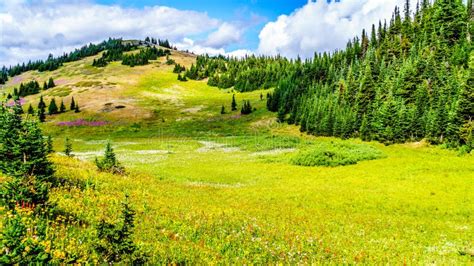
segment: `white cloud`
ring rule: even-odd
[[[251,50],[243,49],[235,50],[230,52],[226,52],[225,48],[214,48],[209,46],[205,46],[201,45],[189,38],[185,38],[180,42],[176,43],[175,45],[179,50],[192,52],[196,54],[207,54],[212,56],[221,55],[234,57],[241,58],[247,55],[251,55],[255,53]]]
[[[295,57],[299,55],[303,57],[311,57],[316,52],[331,51],[344,48],[348,40],[361,34],[363,28],[370,29],[372,24],[378,24],[379,20],[387,19],[389,21],[396,5],[403,7],[405,0],[345,0],[329,3],[325,0],[320,0],[316,2],[309,1],[306,5],[289,15],[282,15],[275,21],[266,24],[259,35],[260,41],[257,53],[273,55],[279,54],[290,57]],[[411,0],[413,8],[417,0]]]
[[[140,9],[95,4],[85,1],[67,1],[43,0],[35,1],[10,0],[0,3],[0,65],[14,64],[32,59],[43,59],[50,53],[58,55],[91,42],[99,42],[109,37],[124,38],[143,38],[147,36],[170,39],[172,42],[204,34],[211,31],[218,30],[209,36],[208,43],[214,47],[221,48],[226,45],[239,40],[241,32],[236,36],[229,35],[228,31],[233,29],[231,25],[210,17],[205,13],[182,10],[161,6],[148,7]]]
[[[180,50],[185,51],[189,51],[198,54],[205,54],[214,55],[225,54],[225,50],[222,48],[215,48],[207,46],[204,46],[199,44],[193,40],[189,38],[184,38],[181,42],[175,43],[175,46]]]
[[[217,48],[221,48],[225,47],[230,44],[240,42],[242,38],[244,32],[243,28],[240,28],[236,25],[225,22],[214,32],[212,32],[204,43],[204,45],[211,47]]]

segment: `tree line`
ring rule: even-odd
[[[115,61],[122,61],[122,65],[127,65],[131,67],[149,64],[149,60],[156,60],[160,57],[168,56],[172,53],[169,50],[159,49],[154,46],[145,48],[134,54],[123,54],[137,48],[137,47],[129,43],[125,45],[121,43],[116,46],[110,49],[103,53],[101,58],[97,59],[98,60],[94,59],[92,65],[96,67],[105,67],[109,63]]]
[[[49,80],[44,82],[43,87],[40,87],[40,84],[36,81],[34,80],[24,84],[22,82],[18,88],[14,88],[13,93],[13,95],[9,94],[8,96],[7,94],[7,99],[11,99],[13,98],[17,99],[21,97],[25,97],[31,95],[38,94],[41,90],[45,90],[56,87],[53,78],[49,78]]]
[[[9,77],[13,77],[21,74],[25,72],[33,70],[37,70],[41,72],[48,71],[52,71],[57,69],[63,65],[63,63],[71,62],[80,60],[86,57],[96,55],[101,52],[117,45],[117,43],[121,43],[123,41],[120,39],[115,39],[109,38],[108,40],[103,42],[99,44],[92,44],[86,45],[69,53],[66,53],[61,56],[55,58],[51,53],[46,60],[30,61],[27,63],[18,64],[14,66],[11,66],[8,68],[4,66],[0,74],[0,84],[5,84]]]
[[[187,78],[198,80],[208,78],[209,85],[225,88],[233,87],[239,91],[274,88],[274,92],[267,96],[267,109],[278,113],[279,120],[300,126],[301,131],[324,136],[359,137],[365,140],[375,140],[389,144],[426,139],[435,144],[446,144],[450,146],[462,146],[469,151],[474,147],[472,135],[474,110],[474,54],[472,44],[474,14],[471,0],[465,4],[460,0],[423,0],[414,8],[407,0],[403,9],[396,8],[390,21],[381,21],[348,42],[345,49],[329,53],[316,53],[312,59],[303,60],[299,58],[292,60],[280,57],[249,56],[242,58],[199,56],[196,62],[186,73]]]

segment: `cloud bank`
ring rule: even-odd
[[[396,5],[403,7],[405,0],[351,0],[333,1],[329,3],[324,0],[320,0],[316,2],[309,1],[306,5],[289,15],[280,15],[276,21],[267,23],[260,33],[260,42],[257,53],[269,55],[274,55],[279,54],[289,57],[297,57],[295,56],[309,57],[313,56],[315,52],[321,52],[344,48],[348,40],[361,34],[363,28],[370,29],[372,24],[378,24],[379,20],[387,19],[389,21]],[[417,0],[411,0],[413,8]]]
[[[59,1],[49,0],[31,1],[9,0],[0,4],[0,65],[14,64],[32,59],[44,59],[49,52],[58,55],[91,42],[99,42],[109,37],[129,39],[142,39],[146,36],[170,39],[173,43],[180,42],[189,43],[190,38],[197,38],[210,32],[209,36],[195,47],[188,47],[188,49],[197,51],[206,50],[224,51],[227,46],[240,41],[244,32],[230,23],[220,21],[210,17],[205,13],[183,10],[161,6],[147,7],[139,9],[95,4],[83,1]]]

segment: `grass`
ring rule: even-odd
[[[296,165],[307,166],[328,166],[332,167],[350,165],[355,164],[361,161],[379,159],[384,157],[384,154],[379,150],[370,145],[362,144],[334,143],[317,143],[319,144],[299,153],[291,159],[292,163]]]
[[[101,219],[116,220],[125,193],[129,193],[132,204],[137,211],[135,240],[152,254],[150,263],[239,264],[287,263],[380,264],[473,264],[472,257],[460,255],[459,251],[473,247],[474,183],[474,167],[472,155],[458,156],[454,151],[418,144],[384,146],[377,143],[363,143],[359,140],[342,140],[302,135],[296,127],[276,123],[275,115],[265,111],[265,101],[260,101],[260,94],[266,95],[266,91],[236,93],[237,103],[250,99],[257,111],[245,117],[238,112],[219,113],[223,104],[229,112],[233,92],[209,87],[205,81],[178,82],[170,66],[156,62],[147,66],[130,68],[114,63],[98,71],[90,67],[91,57],[51,73],[25,73],[25,77],[47,78],[51,75],[64,83],[54,90],[62,91],[66,85],[73,89],[71,94],[81,105],[83,112],[79,114],[71,112],[49,118],[43,126],[45,132],[54,137],[55,150],[62,151],[65,137],[71,138],[75,155],[73,159],[56,154],[52,156],[59,177],[79,186],[55,189],[50,198],[63,210],[79,221],[70,227],[59,226],[55,233],[55,241],[71,254],[95,259],[89,248],[94,244],[94,226]],[[101,156],[107,140],[112,140],[119,160],[128,171],[128,176],[117,176],[97,172],[93,163],[96,156]],[[56,123],[79,119],[90,121],[108,121],[108,125],[97,127],[59,127]],[[333,161],[323,156],[327,150],[341,156],[344,166],[334,167],[311,167],[296,165],[332,165]],[[171,58],[182,64],[190,65],[193,59],[190,55],[175,53]],[[99,111],[108,103],[127,106],[110,112]],[[26,99],[34,104],[37,100],[35,95]],[[55,254],[58,258],[67,254]]]

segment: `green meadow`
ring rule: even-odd
[[[56,153],[50,156],[56,167],[56,175],[70,185],[54,189],[51,198],[65,214],[66,226],[58,221],[58,227],[50,233],[64,252],[52,253],[55,260],[75,256],[78,262],[86,258],[94,258],[90,251],[95,235],[94,225],[100,220],[115,221],[119,219],[121,203],[127,193],[137,213],[133,238],[150,256],[150,263],[237,264],[291,263],[372,264],[415,264],[468,265],[474,263],[472,256],[463,254],[474,247],[474,161],[472,155],[460,155],[457,151],[421,142],[386,146],[380,143],[311,136],[299,132],[298,127],[278,123],[274,114],[267,111],[265,98],[269,90],[240,93],[207,86],[205,81],[179,82],[171,67],[159,60],[147,66],[131,68],[115,63],[100,69],[90,67],[93,57],[69,64],[51,73],[28,72],[19,77],[25,81],[35,78],[41,82],[52,76],[59,82],[57,87],[43,93],[46,103],[54,97],[68,106],[71,96],[81,105],[82,113],[68,112],[48,118],[42,126],[44,133],[53,137]],[[118,158],[128,173],[122,176],[97,172],[94,159],[101,156],[108,140],[112,143]],[[57,123],[79,120],[106,122],[101,126],[61,126]],[[195,57],[174,51],[172,58],[188,67]],[[250,115],[240,115],[242,100],[249,100],[256,110]],[[68,158],[62,154],[66,136],[72,141],[74,158]],[[27,104],[38,105],[39,95],[27,96]],[[240,110],[231,112],[231,99],[234,93]],[[17,85],[10,80],[7,91]],[[220,114],[222,105],[226,110],[226,114]]]

